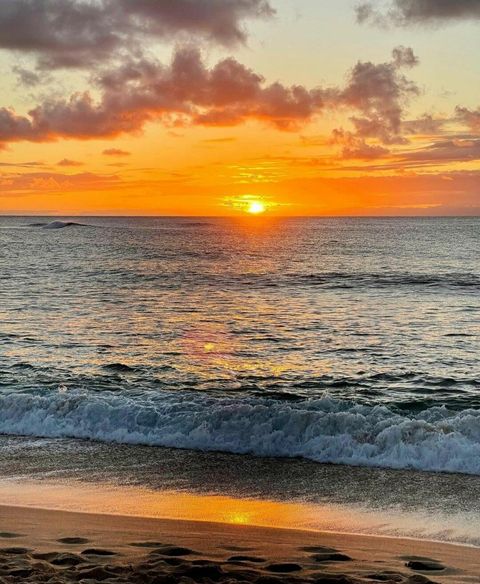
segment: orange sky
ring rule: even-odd
[[[0,7],[0,70],[5,81],[0,108],[0,213],[50,215],[228,215],[245,213],[253,201],[259,201],[270,215],[479,215],[480,93],[478,58],[480,13],[467,2],[455,1],[443,13],[435,2],[426,0],[416,12],[406,12],[407,1],[397,0],[394,14],[381,2],[367,2],[360,12],[350,0],[331,2],[276,0],[208,0],[193,8],[190,0],[148,4],[119,0],[114,11],[109,0],[101,0],[93,7],[84,0],[66,0],[60,6],[48,0],[35,8],[23,0],[6,0]]]

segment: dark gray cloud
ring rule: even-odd
[[[243,24],[246,19],[272,16],[273,12],[268,0],[99,0],[93,2],[89,0],[1,0],[0,5],[0,49],[30,53],[37,57],[40,66],[47,69],[58,67],[91,67],[119,52],[139,51],[144,40],[160,40],[168,38],[195,35],[227,45],[243,41],[246,37]]]
[[[437,24],[459,20],[480,20],[480,0],[389,0],[385,2],[378,1],[363,2],[356,7],[357,20],[362,23],[367,22],[383,25],[390,24],[402,26],[413,24]]]
[[[32,71],[23,67],[17,65],[12,68],[13,73],[16,74],[19,84],[28,87],[34,87],[45,81],[44,76],[34,71]]]
[[[410,48],[402,47],[396,47],[392,54],[392,61],[387,63],[375,64],[371,62],[358,62],[351,72],[347,87],[343,91],[340,98],[343,103],[358,111],[360,115],[355,115],[351,119],[359,138],[376,138],[384,144],[404,143],[406,140],[403,133],[403,121],[405,108],[411,98],[419,95],[420,91],[416,84],[411,81],[403,74],[402,69],[411,67],[417,64],[418,60]]]

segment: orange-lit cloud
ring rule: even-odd
[[[90,173],[84,173],[71,175],[49,172],[36,172],[34,173],[12,174],[6,174],[0,175],[0,185],[2,193],[0,196],[9,196],[39,193],[47,191],[50,192],[68,192],[73,190],[86,189],[110,189],[119,183],[118,177],[112,176],[101,176]]]
[[[0,109],[0,143],[23,141],[42,142],[64,138],[91,139],[138,132],[149,121],[158,120],[169,123],[215,126],[233,126],[254,119],[270,123],[282,130],[295,130],[299,124],[310,121],[326,108],[349,108],[357,113],[351,118],[356,134],[363,138],[375,138],[386,144],[403,142],[402,129],[405,102],[419,92],[417,86],[405,77],[400,69],[415,65],[416,59],[411,49],[400,47],[393,51],[393,60],[385,63],[358,62],[352,70],[345,88],[307,88],[297,85],[289,87],[277,82],[268,85],[263,77],[232,58],[222,60],[210,69],[205,64],[198,50],[191,48],[178,49],[169,67],[162,66],[159,62],[145,59],[127,62],[115,70],[97,74],[96,85],[103,93],[98,102],[87,92],[74,94],[67,99],[47,99],[29,112],[28,116],[22,116],[7,108]]]
[[[57,166],[64,167],[77,167],[82,166],[85,164],[81,162],[65,158],[57,162]]]
[[[121,157],[130,156],[131,153],[127,151],[121,149],[115,148],[108,148],[103,151],[103,154],[106,156]]]

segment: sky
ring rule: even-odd
[[[212,216],[237,215],[253,210],[275,216],[341,216],[480,215],[480,0],[79,0],[1,0],[0,5],[0,214],[24,215],[163,215]]]

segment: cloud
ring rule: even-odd
[[[480,139],[449,139],[435,142],[427,147],[416,151],[404,154],[401,158],[402,162],[406,162],[410,163],[414,162],[439,163],[464,162],[480,160]]]
[[[412,48],[402,46],[398,46],[392,50],[393,63],[396,68],[400,68],[405,67],[411,68],[419,64],[419,59],[414,53]]]
[[[368,175],[366,170],[361,176],[330,178],[321,176],[289,179],[276,185],[275,192],[277,199],[283,196],[288,197],[293,191],[301,205],[301,214],[376,215],[466,215],[479,215],[480,205],[478,194],[478,186],[480,179],[480,171],[464,171],[416,174],[417,173]]]
[[[92,86],[98,97],[87,91],[76,93],[67,98],[46,98],[24,116],[9,108],[0,108],[0,146],[19,141],[44,142],[66,139],[84,140],[116,137],[123,134],[139,133],[147,123],[157,121],[169,127],[193,125],[216,126],[231,126],[254,120],[269,124],[283,131],[295,130],[329,110],[350,111],[351,129],[336,129],[331,142],[341,146],[341,156],[346,159],[371,160],[389,156],[390,146],[408,144],[408,136],[421,134],[438,135],[447,120],[425,115],[415,120],[405,119],[409,102],[421,92],[416,84],[405,76],[404,70],[415,66],[419,62],[411,48],[398,47],[393,50],[391,60],[383,63],[359,62],[350,70],[344,87],[315,87],[311,89],[301,85],[287,86],[279,82],[268,84],[264,77],[232,58],[224,59],[210,67],[206,65],[199,50],[189,47],[176,49],[169,66],[151,59],[126,60],[121,66],[100,71],[92,78]],[[478,112],[458,107],[456,117],[473,127],[477,124]],[[102,154],[109,156],[129,156],[128,152],[115,148],[107,148]]]
[[[115,188],[120,185],[120,180],[117,176],[107,175],[99,175],[92,173],[83,173],[71,175],[51,172],[31,172],[22,174],[0,174],[0,197],[8,197],[28,194],[47,193],[56,193],[73,192],[81,190],[91,190],[91,191]]]
[[[0,49],[32,54],[37,57],[39,66],[44,69],[64,67],[91,67],[113,56],[139,50],[143,42],[196,36],[227,45],[245,41],[246,34],[243,25],[246,19],[271,17],[274,12],[267,0],[97,0],[93,2],[89,0],[1,0],[0,5]]]
[[[57,162],[57,166],[64,167],[77,167],[85,165],[83,164],[85,163],[81,162],[65,158]]]
[[[420,91],[417,85],[408,79],[401,71],[405,67],[410,68],[417,64],[418,60],[410,48],[398,47],[392,51],[392,61],[387,63],[375,64],[371,62],[358,62],[352,70],[346,87],[340,95],[340,101],[345,105],[357,110],[360,114],[352,117],[351,121],[359,138],[375,138],[386,144],[404,143],[403,126],[404,110],[410,99],[419,95]]]
[[[115,148],[108,148],[110,149],[106,149],[103,151],[103,155],[109,156],[120,157],[130,156],[131,153],[127,151]]]
[[[384,160],[378,163],[373,163],[374,157],[371,157],[372,163],[368,165],[352,165],[338,167],[344,171],[359,171],[373,173],[379,171],[395,171],[399,172],[424,170],[425,171],[429,168],[442,166],[459,163],[470,163],[480,160],[480,139],[451,138],[453,139],[439,140],[421,148],[399,152],[391,152],[389,156]],[[361,157],[350,156],[352,159]],[[362,160],[369,160],[365,158]]]
[[[464,107],[457,106],[456,110],[456,114],[457,120],[464,124],[474,132],[480,132],[480,107],[474,110]]]
[[[35,72],[27,69],[20,66],[13,66],[12,71],[17,75],[18,83],[21,85],[28,87],[33,87],[39,85],[42,81],[42,76]]]
[[[438,24],[461,20],[480,20],[480,0],[389,0],[385,2],[364,2],[358,5],[356,9],[357,20],[361,23],[367,22],[379,25],[393,24],[399,26],[407,26],[413,24]]]
[[[417,119],[403,121],[403,130],[405,134],[418,135],[434,135],[440,133],[448,120],[441,118],[436,118],[429,114],[425,114]]]
[[[342,158],[347,159],[372,160],[383,157],[389,154],[389,150],[377,144],[369,144],[363,139],[356,136],[351,132],[346,131],[342,129],[337,129],[333,131],[332,140],[333,144],[340,144],[342,148],[341,154]]]
[[[226,143],[234,142],[238,139],[235,137],[224,137],[220,138],[216,138],[204,139],[200,142],[207,144],[211,144]]]
[[[80,139],[111,138],[122,134],[139,132],[148,121],[160,121],[169,126],[187,125],[232,126],[251,120],[262,121],[282,130],[295,130],[327,109],[347,109],[356,113],[350,118],[359,139],[375,139],[384,144],[404,143],[403,128],[404,110],[411,98],[419,94],[419,88],[406,78],[402,71],[415,65],[418,61],[410,48],[398,47],[393,51],[392,60],[385,63],[358,62],[351,70],[345,88],[310,88],[300,85],[287,86],[279,82],[267,84],[263,76],[246,67],[233,58],[224,59],[210,68],[206,66],[199,51],[191,46],[177,49],[169,66],[150,59],[126,60],[121,66],[97,73],[92,82],[100,97],[94,99],[90,92],[76,93],[64,99],[54,97],[46,99],[25,115],[19,115],[12,109],[0,107],[0,144],[21,141],[44,142],[65,138]]]
[[[281,129],[293,129],[300,123],[308,121],[323,109],[325,100],[330,99],[330,92],[317,88],[309,90],[302,86],[285,86],[280,83],[266,84],[264,78],[232,58],[224,59],[211,68],[206,67],[198,50],[184,47],[176,52],[170,65],[165,67],[160,62],[143,59],[127,62],[117,69],[98,75],[95,84],[102,96],[96,101],[89,92],[76,93],[65,99],[52,98],[46,99],[26,115],[19,115],[12,109],[0,107],[0,144],[21,141],[44,142],[62,138],[87,139],[111,137],[140,131],[148,121],[159,120],[167,124],[190,124],[227,126],[241,123],[249,119],[263,120]]]
[[[10,167],[29,168],[44,167],[45,163],[38,161],[30,161],[26,162],[0,162],[0,167]]]
[[[277,82],[267,86],[264,78],[232,58],[223,59],[209,70],[205,65],[198,50],[189,46],[177,51],[169,68],[163,67],[160,63],[144,60],[127,63],[113,72],[98,77],[98,84],[104,89],[106,99],[115,110],[120,103],[131,111],[150,113],[172,112],[184,115],[197,125],[224,126],[236,125],[250,118],[262,119],[285,129],[292,127],[298,121],[308,120],[323,107],[325,92],[320,89],[309,90],[302,86],[286,86]]]

